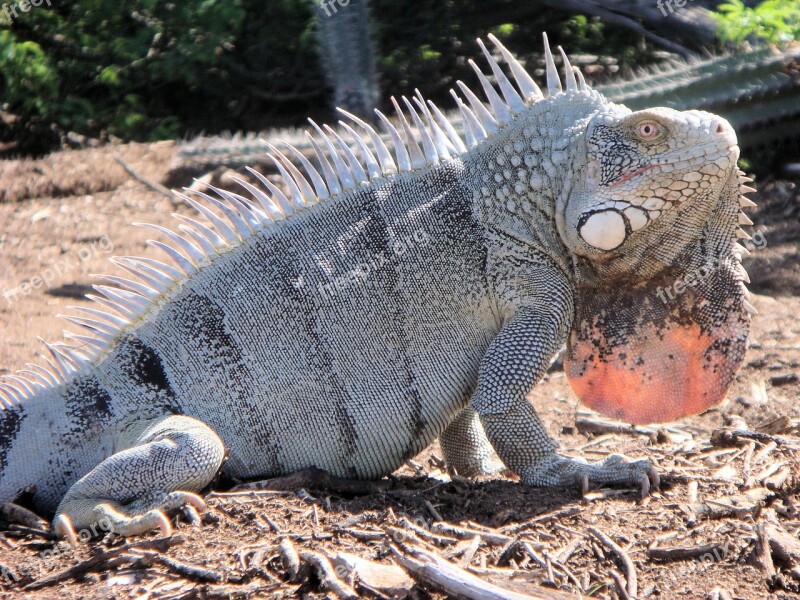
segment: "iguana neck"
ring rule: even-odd
[[[574,183],[573,178],[583,167],[581,152],[586,122],[605,106],[602,96],[595,92],[575,92],[566,95],[539,101],[524,118],[520,117],[512,125],[498,131],[491,138],[464,156],[464,163],[469,176],[467,180],[473,195],[475,212],[484,224],[489,236],[514,240],[521,246],[529,245],[553,255],[566,268],[570,258],[557,229],[559,197],[568,194]]]

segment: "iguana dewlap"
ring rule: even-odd
[[[459,81],[463,134],[421,95],[396,104],[399,126],[377,113],[392,142],[387,146],[373,128],[349,114],[340,131],[314,126],[315,165],[294,149],[269,148],[283,186],[253,172],[259,185],[242,181],[239,192],[192,193],[187,199],[200,218],[178,216],[177,233],[156,226],[167,242],[153,241],[170,259],[115,258],[130,277],[107,276],[107,285],[96,285],[98,306],[67,317],[84,331],[49,347],[52,359],[2,379],[0,392],[0,502],[12,501],[28,490],[40,511],[56,511],[56,530],[67,536],[104,518],[123,536],[169,525],[162,511],[187,502],[202,506],[197,495],[221,467],[234,478],[259,478],[316,466],[341,476],[376,478],[392,472],[438,437],[447,462],[465,476],[492,469],[494,453],[528,485],[548,486],[583,482],[639,484],[652,472],[647,461],[627,462],[614,455],[599,465],[563,457],[526,397],[562,345],[567,342],[566,372],[577,395],[591,407],[637,424],[700,412],[723,398],[744,356],[749,320],[741,258],[742,191],[735,134],[725,120],[709,113],[658,108],[634,113],[592,90],[565,57],[565,90],[546,44],[547,88],[544,93],[503,46],[491,37],[516,86],[482,44],[495,84],[476,69],[487,105]]]

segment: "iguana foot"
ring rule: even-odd
[[[660,480],[657,470],[646,460],[629,461],[625,456],[617,454],[610,455],[601,463],[591,464],[582,459],[566,457],[553,453],[519,472],[521,481],[528,485],[540,487],[548,486],[570,486],[580,484],[585,493],[589,483],[635,486],[639,488],[643,497],[647,496],[651,488],[659,488]]]
[[[124,536],[134,535],[158,528],[162,535],[171,535],[172,528],[165,512],[188,505],[200,510],[205,510],[205,502],[195,493],[210,483],[225,458],[223,442],[209,427],[193,418],[181,416],[170,416],[149,423],[132,441],[129,447],[108,457],[70,488],[59,506],[54,524],[54,532],[75,544],[77,540],[86,541],[97,535],[109,532]]]
[[[124,507],[110,503],[98,504],[94,510],[98,523],[102,520],[110,526],[110,531],[123,536],[135,535],[155,529],[159,529],[162,536],[169,536],[173,532],[170,522],[165,513],[189,505],[200,511],[204,511],[206,507],[204,500],[195,493],[183,491],[176,491],[168,494],[153,494],[152,498],[141,498],[133,503]]]

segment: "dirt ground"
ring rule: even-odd
[[[395,562],[392,548],[407,555],[411,543],[495,584],[534,596],[555,589],[594,598],[725,599],[800,598],[800,469],[800,189],[797,181],[757,181],[759,207],[749,212],[757,232],[747,264],[756,309],[747,359],[723,405],[675,424],[638,428],[607,422],[581,409],[559,369],[553,369],[531,394],[531,400],[566,452],[597,461],[612,451],[650,460],[662,474],[661,488],[642,501],[635,490],[594,489],[582,497],[580,489],[529,489],[500,474],[469,481],[445,473],[436,444],[381,483],[359,484],[317,478],[278,480],[270,490],[230,492],[231,482],[219,482],[200,524],[190,511],[174,515],[175,537],[159,541],[154,534],[125,540],[112,536],[73,548],[55,544],[40,525],[6,526],[0,535],[0,598],[245,598],[334,598],[318,569],[302,569],[292,581],[278,544],[290,539],[305,563],[327,557],[341,562],[345,552],[388,566]],[[110,272],[110,255],[159,255],[144,243],[153,233],[127,224],[140,221],[170,225],[170,213],[189,211],[128,176],[112,158],[117,154],[146,181],[165,182],[176,151],[172,144],[134,145],[58,153],[40,161],[0,162],[0,328],[0,373],[9,373],[42,355],[43,346],[36,339],[58,340],[65,321],[54,317],[91,290],[89,273]],[[362,567],[335,570],[359,598],[442,598],[451,597],[425,582],[380,587]]]

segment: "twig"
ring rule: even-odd
[[[275,533],[281,534],[282,532],[281,528],[266,514],[260,514],[261,517]]]
[[[373,494],[385,490],[391,486],[391,482],[386,480],[368,481],[349,479],[334,476],[324,470],[316,468],[308,468],[289,475],[236,486],[231,492],[249,491],[253,490],[279,492],[295,491],[301,488],[307,488],[313,490],[325,490],[336,494],[357,496]]]
[[[718,429],[713,431],[710,437],[710,442],[716,446],[724,446],[737,445],[743,441],[747,441],[751,440],[763,443],[773,442],[780,446],[785,446],[796,450],[800,446],[794,441],[780,436],[748,430],[738,429]]]
[[[776,570],[774,565],[770,548],[770,539],[764,523],[760,523],[756,529],[757,534],[755,548],[755,554],[756,564],[763,573],[765,577],[770,578],[776,576]]]
[[[339,528],[338,531],[346,533],[358,540],[363,541],[376,541],[386,537],[386,532],[382,531],[375,531],[345,527],[343,528]]]
[[[300,570],[300,559],[296,549],[290,538],[283,538],[279,544],[279,549],[283,562],[284,567],[287,571],[289,576],[289,581],[293,582],[297,581]]]
[[[462,539],[470,539],[478,535],[482,540],[489,544],[496,545],[503,545],[514,539],[510,536],[499,533],[457,526],[447,522],[437,522],[432,525],[431,529],[438,532],[451,534]]]
[[[513,536],[522,531],[531,527],[532,525],[552,520],[556,520],[560,521],[565,518],[580,513],[584,508],[577,506],[572,506],[567,508],[561,509],[532,518],[522,523],[503,527],[499,530],[505,534]]]
[[[464,568],[469,566],[474,558],[481,544],[481,538],[477,535],[476,535],[468,541],[464,551],[459,561],[459,565]]]
[[[680,55],[683,59],[688,59],[693,54],[687,48],[649,30],[634,19],[602,5],[598,1],[572,0],[539,0],[541,4],[560,10],[571,10],[585,13],[599,17],[602,21],[622,27],[628,28],[652,42]]]
[[[723,547],[720,543],[711,543],[703,545],[692,547],[660,548],[648,548],[647,553],[648,559],[667,562],[693,559],[701,557],[707,554],[714,554],[715,551]]]
[[[158,564],[166,568],[176,574],[191,580],[207,583],[218,583],[222,582],[224,578],[222,574],[202,567],[181,561],[153,552],[146,552],[141,554],[137,552],[131,556],[143,559],[147,562]]]
[[[625,585],[620,576],[616,571],[611,571],[610,574],[615,583],[615,584],[620,600],[631,600],[631,596],[628,592]]]
[[[338,577],[329,559],[323,555],[315,552],[307,551],[300,552],[300,558],[315,569],[320,580],[321,587],[330,591],[342,598],[349,600],[358,600],[359,596],[353,588]]]
[[[616,554],[622,564],[627,581],[627,585],[626,590],[629,596],[634,598],[638,596],[638,585],[637,576],[634,564],[626,552],[607,535],[595,527],[588,527],[587,530],[609,549]]]
[[[469,600],[551,600],[575,597],[543,589],[537,590],[540,595],[535,596],[515,592],[484,581],[475,575],[457,566],[430,552],[406,544],[401,547],[397,545],[392,544],[390,548],[397,562],[416,578],[444,590],[448,594]]]
[[[429,531],[413,523],[405,517],[403,517],[397,522],[402,526],[409,529],[422,538],[441,545],[457,543],[458,538],[437,534]]]
[[[114,156],[114,159],[125,171],[129,175],[134,179],[156,192],[164,196],[173,201],[175,200],[174,194],[166,187],[158,183],[149,181],[138,174],[122,159],[118,156]]]
[[[424,500],[424,504],[436,521],[442,521],[444,520],[439,512],[435,508],[428,499]]]
[[[0,523],[4,523],[20,525],[41,534],[43,533],[45,537],[53,537],[49,530],[50,528],[48,522],[29,510],[14,503],[0,503]]]
[[[185,542],[185,538],[181,535],[173,535],[171,536],[125,544],[114,549],[102,552],[72,567],[57,572],[25,586],[24,590],[33,590],[42,588],[52,584],[83,575],[88,572],[103,566],[111,560],[133,550],[155,549],[162,553],[171,547]]]
[[[599,419],[587,417],[581,417],[576,419],[575,423],[577,430],[581,433],[589,433],[597,435],[612,433],[618,435],[642,435],[654,439],[657,435],[657,431],[652,428],[636,426],[623,423],[611,422]]]

